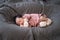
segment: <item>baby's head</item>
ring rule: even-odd
[[[22,15],[18,15],[14,17],[14,20],[15,24],[19,25],[23,23],[23,20]]]
[[[17,17],[16,20],[16,24],[21,25],[23,25],[24,21],[24,19],[22,18]]]

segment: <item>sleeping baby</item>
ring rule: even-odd
[[[49,26],[52,22],[53,21],[44,14],[42,15],[43,14],[33,13],[31,14],[25,14],[21,17],[18,17],[18,15],[15,19],[16,24],[17,24],[21,27],[39,27],[37,26],[41,27],[44,27]]]

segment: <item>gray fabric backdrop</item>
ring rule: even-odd
[[[5,22],[5,17],[7,21],[9,21],[9,22],[14,22],[11,20],[12,17],[15,16],[16,14],[22,14],[22,12],[25,12],[24,10],[27,10],[25,8],[30,6],[27,6],[26,5],[24,6],[24,4],[22,4],[23,6],[21,6],[19,7],[19,6],[14,5],[13,6],[9,4],[6,4],[10,6],[5,6],[0,9],[0,14],[1,14],[0,16],[1,16],[1,19],[0,19],[0,40],[60,40],[60,31],[59,31],[60,30],[60,6],[59,5],[48,5],[49,4],[45,5],[45,11],[44,11],[47,16],[53,20],[53,24],[50,26],[45,28],[40,28],[40,27],[33,27],[33,28],[21,28],[18,26],[12,23]],[[35,4],[30,5],[31,8],[32,8],[32,5],[35,5],[33,6],[35,8],[36,7],[37,8],[37,11],[39,9],[40,6],[40,9],[42,9],[42,6],[41,5],[39,6],[39,5],[37,5],[38,3],[35,3]],[[22,12],[19,11],[21,10]],[[36,5],[38,6],[36,7]],[[20,7],[22,7],[21,9]],[[51,10],[53,10],[51,11]],[[46,12],[46,11],[48,11]],[[2,15],[2,14],[4,14]],[[28,5],[28,4],[27,4]],[[4,15],[4,16],[3,16]]]

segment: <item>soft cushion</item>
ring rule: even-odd
[[[45,8],[44,12],[47,16],[53,20],[53,21],[52,25],[49,26],[45,28],[36,27],[30,28],[21,28],[18,26],[14,24],[8,24],[8,22],[13,22],[13,18],[14,16],[19,14],[22,15],[25,13],[27,9],[25,8],[30,8],[27,12],[28,13],[33,12],[37,12],[42,11],[43,7],[42,9],[43,6],[37,3],[35,4],[30,4],[32,5],[28,4],[24,5],[24,4],[21,6],[20,7],[15,5],[16,6],[8,6],[10,5],[6,6],[4,6],[1,10],[0,8],[0,13],[4,15],[6,19],[6,21],[9,21],[5,23],[6,22],[0,22],[0,28],[1,26],[0,31],[1,29],[0,33],[1,37],[0,38],[2,37],[3,40],[6,40],[4,39],[9,40],[59,40],[60,38],[60,30],[59,32],[60,28],[60,6],[56,5],[45,5],[44,10]],[[29,10],[30,10],[30,11],[29,12]],[[31,10],[32,10],[32,11],[31,12]],[[23,12],[24,12],[24,13],[23,14]],[[2,24],[3,24],[3,25],[2,26]]]

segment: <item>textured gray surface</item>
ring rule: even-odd
[[[31,29],[27,28],[21,28],[18,26],[12,24],[8,24],[6,23],[0,22],[0,39],[3,40],[33,40],[33,37]]]
[[[50,15],[49,15],[52,20],[53,20],[53,24],[50,26],[46,28],[32,28],[33,30],[32,29],[35,39],[37,40],[41,40],[39,39],[44,40],[60,40],[60,36],[59,38],[60,34],[60,30],[59,32],[60,28],[60,14],[59,9],[60,11],[60,6],[54,5],[53,6],[52,14],[51,12]]]
[[[53,24],[50,26],[45,28],[41,28],[37,27],[36,29],[36,27],[30,28],[21,28],[18,26],[14,24],[10,24],[6,22],[3,22],[4,17],[0,15],[1,16],[0,23],[0,39],[3,40],[60,40],[60,30],[59,32],[60,28],[60,6],[58,5],[52,5],[49,7],[45,8],[45,12],[48,16],[49,17],[53,20]],[[14,14],[15,15],[20,13],[18,12],[22,12],[18,10],[21,10],[22,9],[23,12],[24,10],[23,9],[27,6],[24,6],[20,9],[17,9],[21,7],[17,7],[14,9],[19,11],[17,11],[18,13],[17,13],[13,10],[10,8],[5,6],[5,8],[4,6],[1,10],[0,8],[0,13],[5,15],[5,17],[9,17],[6,19],[13,17],[12,15]],[[47,8],[49,8],[49,10],[52,9],[52,11],[48,11]],[[15,4],[15,6],[16,6],[16,5]],[[30,7],[31,7],[31,6],[30,5]],[[51,7],[51,8],[50,9],[50,7]],[[47,11],[49,12],[46,12]]]
[[[51,4],[55,4],[60,5],[60,0],[47,0],[47,3]]]

